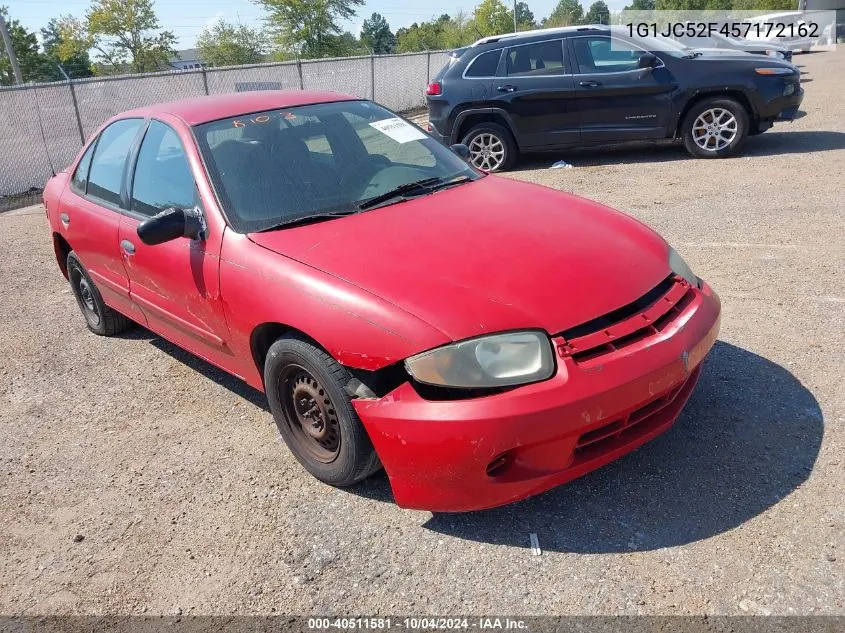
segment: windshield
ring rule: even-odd
[[[460,176],[471,179],[482,177],[457,156],[418,128],[378,105],[365,101],[340,101],[261,112],[219,120],[196,126],[195,133],[217,193],[233,228],[244,233],[259,231],[313,216],[325,217],[361,210],[367,202],[414,183],[461,182]]]

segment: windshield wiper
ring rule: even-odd
[[[357,213],[358,209],[349,209],[349,210],[319,213],[288,219],[265,228],[255,231],[256,233],[265,232],[286,228],[319,222],[339,217],[343,217]]]
[[[465,176],[461,175],[444,179],[439,177],[434,177],[411,182],[400,186],[377,196],[365,200],[359,204],[359,210],[370,209],[396,198],[405,199],[403,195],[419,189],[425,190],[425,193],[431,193],[437,190],[466,182],[472,180],[469,176]]]
[[[384,193],[365,200],[358,205],[360,209],[368,209],[387,201],[418,189],[425,188],[440,181],[440,177],[432,177],[415,181],[401,185]]]

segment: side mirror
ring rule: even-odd
[[[643,69],[650,68],[654,68],[659,65],[659,60],[654,54],[650,53],[644,53],[639,57],[638,64],[638,68]]]
[[[155,245],[171,241],[180,237],[187,237],[193,239],[203,239],[205,231],[204,219],[198,209],[194,210],[189,210],[173,208],[168,208],[160,213],[140,223],[137,228],[138,236],[144,244]]]
[[[450,145],[450,149],[458,156],[465,160],[469,160],[470,156],[470,152],[468,146],[464,144],[458,143]]]

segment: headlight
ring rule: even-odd
[[[697,286],[699,280],[688,265],[678,253],[671,247],[669,247],[669,265],[672,271],[686,280],[693,286]]]
[[[520,385],[550,378],[555,370],[551,343],[547,335],[540,331],[519,331],[479,337],[444,346],[409,358],[405,362],[406,370],[419,382],[434,385],[462,388],[485,388]]]

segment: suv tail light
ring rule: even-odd
[[[440,82],[433,82],[429,83],[425,91],[426,95],[433,96],[442,95],[442,87]]]

